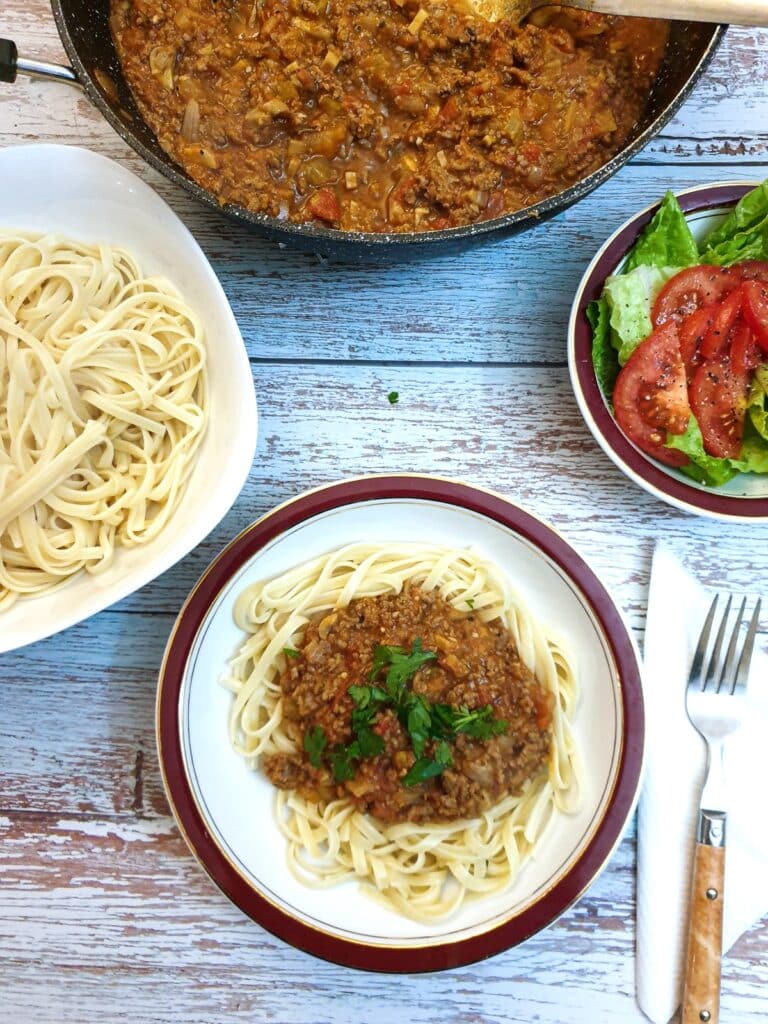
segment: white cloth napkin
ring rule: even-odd
[[[644,650],[647,741],[644,783],[639,806],[637,902],[637,996],[641,1009],[656,1024],[667,1024],[680,1002],[695,824],[706,756],[704,743],[689,723],[684,706],[684,692],[691,660],[712,596],[693,579],[667,547],[658,544],[653,557]],[[728,949],[742,933],[768,912],[768,815],[766,811],[766,749],[768,745],[768,657],[756,647],[748,690],[748,707],[740,732],[726,749],[725,762],[730,800],[728,815],[724,909],[724,950]]]

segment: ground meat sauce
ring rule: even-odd
[[[498,802],[505,794],[518,793],[525,782],[546,766],[550,749],[551,699],[520,659],[510,634],[498,620],[484,624],[475,613],[457,611],[437,593],[413,586],[396,595],[360,599],[308,626],[298,659],[289,659],[281,679],[284,725],[301,753],[272,755],[265,760],[266,775],[279,788],[295,790],[310,800],[349,798],[362,810],[385,822],[454,820],[474,816]],[[381,710],[373,730],[385,740],[384,751],[376,757],[360,761],[354,779],[336,784],[328,768],[313,768],[303,750],[304,735],[316,726],[323,728],[329,744],[348,743],[352,737],[350,719],[354,704],[347,691],[352,684],[367,683],[376,644],[394,645],[410,650],[414,638],[439,656],[419,670],[409,685],[429,701],[476,709],[491,704],[494,716],[508,721],[507,731],[482,742],[460,734],[452,745],[453,764],[437,778],[407,788],[401,780],[416,760],[409,737],[392,709]]]
[[[165,150],[199,183],[219,198],[277,218],[321,223],[349,231],[422,231],[472,223],[529,205],[557,193],[602,165],[622,147],[642,110],[664,52],[668,29],[664,22],[543,9],[522,27],[503,22],[492,24],[463,10],[460,3],[406,0],[112,0],[111,26],[122,67],[141,111]]]

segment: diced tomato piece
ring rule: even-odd
[[[655,302],[652,315],[652,322],[657,326],[669,320],[680,320],[703,306],[720,301],[739,285],[741,278],[734,270],[707,266],[694,266],[681,271],[669,280],[662,289]]]
[[[743,306],[745,318],[754,332],[756,341],[768,353],[768,283],[756,280],[750,280],[743,284],[744,301]]]
[[[712,324],[716,313],[719,308],[719,304],[713,303],[694,311],[681,321],[679,327],[680,349],[682,358],[685,365],[688,379],[690,379],[694,371],[701,361],[700,347]]]
[[[390,201],[402,205],[405,203],[407,194],[418,184],[418,178],[414,175],[407,175],[396,184],[392,190],[389,197]]]
[[[520,148],[520,150],[525,159],[530,163],[536,163],[541,158],[542,150],[538,144],[531,142],[525,142]]]
[[[738,458],[741,448],[747,397],[751,373],[735,366],[729,354],[725,351],[717,359],[705,362],[697,370],[691,382],[690,391],[690,405],[696,417],[702,433],[704,448],[711,455],[721,458]]]
[[[613,401],[617,423],[630,440],[641,449],[665,464],[678,467],[688,464],[687,456],[676,450],[665,447],[667,433],[680,434],[685,432],[690,416],[685,367],[681,356],[677,326],[674,322],[668,322],[658,328],[636,348],[619,374],[613,393]]]
[[[736,372],[750,373],[765,360],[765,355],[761,348],[755,341],[754,335],[750,326],[743,317],[740,317],[732,329],[730,337],[730,356],[732,365]]]
[[[449,122],[455,120],[459,114],[459,108],[455,96],[451,95],[443,105],[440,111],[440,115],[443,120]]]
[[[338,198],[335,192],[329,188],[322,188],[313,193],[306,202],[304,208],[311,216],[330,223],[334,223],[340,220],[341,212]]]
[[[741,312],[743,298],[741,285],[724,298],[717,309],[711,327],[702,342],[700,351],[703,360],[712,359],[725,349],[729,341],[730,332]]]

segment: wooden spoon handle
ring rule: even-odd
[[[575,6],[602,13],[621,15],[632,15],[663,19],[711,22],[758,26],[768,26],[768,0],[576,0]],[[565,0],[567,4],[574,0]]]
[[[689,915],[689,925],[681,1024],[718,1024],[720,992],[725,848],[696,843]]]

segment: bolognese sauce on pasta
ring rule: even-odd
[[[311,801],[349,798],[357,808],[384,822],[454,820],[478,815],[509,793],[519,793],[526,781],[547,765],[552,695],[546,692],[522,663],[508,631],[498,619],[485,623],[470,608],[455,608],[438,593],[407,584],[399,593],[359,599],[309,625],[296,657],[288,656],[280,681],[283,704],[283,727],[298,749],[295,753],[277,753],[265,758],[264,771],[278,788],[295,790]],[[385,662],[378,672],[374,664],[376,656]],[[368,749],[359,749],[368,734]]]
[[[570,726],[578,695],[574,668],[560,644],[537,623],[499,569],[475,551],[426,545],[356,543],[244,589],[236,602],[235,619],[247,635],[222,681],[233,693],[229,732],[234,748],[275,785],[277,823],[287,840],[288,863],[306,885],[325,886],[354,878],[392,909],[422,921],[446,917],[468,897],[505,889],[557,814],[574,809],[579,803],[578,755]]]

